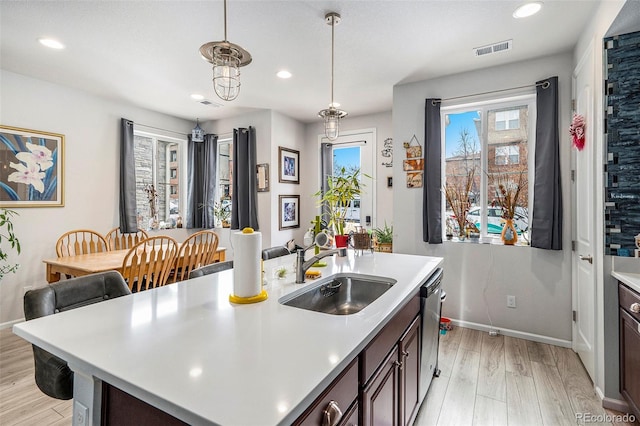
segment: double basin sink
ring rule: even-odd
[[[333,275],[283,297],[279,299],[279,303],[288,306],[335,315],[350,315],[360,311],[377,299],[394,285],[397,281],[390,278],[349,273],[341,273]]]

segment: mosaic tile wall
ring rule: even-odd
[[[605,254],[614,255],[633,256],[635,247],[634,236],[640,233],[640,32],[635,32],[605,39],[606,71],[605,82],[607,163],[605,167],[606,189],[605,216]]]

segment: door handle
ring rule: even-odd
[[[579,255],[580,260],[588,261],[591,265],[593,263],[593,259],[591,255]]]

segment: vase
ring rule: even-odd
[[[501,237],[502,240],[505,245],[514,245],[517,241],[517,232],[512,219],[505,219],[505,223],[502,230]]]
[[[347,235],[336,235],[335,238],[335,242],[336,248],[340,248],[347,247],[348,243],[349,236]]]

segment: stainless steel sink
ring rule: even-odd
[[[357,274],[346,274],[333,275],[305,288],[282,297],[279,301],[283,305],[335,315],[349,315],[360,311],[378,298],[393,286],[397,281],[390,278]]]

